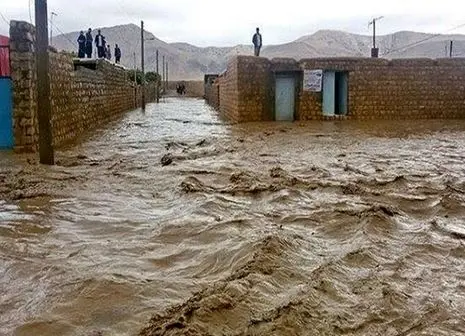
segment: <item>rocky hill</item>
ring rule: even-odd
[[[203,48],[184,43],[168,43],[156,38],[151,32],[146,32],[146,67],[148,71],[156,69],[156,52],[158,48],[160,55],[160,73],[162,56],[163,54],[169,63],[170,79],[201,79],[205,73],[218,73],[225,69],[228,59],[235,55],[253,54],[252,46],[239,45],[234,47],[209,47]],[[304,36],[290,43],[266,46],[263,50],[263,56],[271,58],[278,57],[290,57],[298,59],[313,57],[330,57],[349,56],[358,57],[369,56],[372,40],[371,36],[358,35],[340,31],[328,30],[321,30],[312,35]],[[437,58],[446,56],[450,40],[454,40],[454,56],[465,56],[465,35],[434,35],[405,31],[378,37],[378,44],[381,56],[389,58],[414,57],[424,57]],[[140,54],[140,28],[133,24],[102,28],[102,32],[113,49],[115,43],[119,44],[123,52],[122,61],[123,65],[133,68],[135,58],[139,64]],[[79,32],[75,32],[54,37],[54,45],[60,50],[75,51],[77,47],[76,40]]]

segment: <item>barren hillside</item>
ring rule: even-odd
[[[225,69],[228,60],[235,55],[253,54],[252,46],[239,45],[232,47],[209,47],[203,48],[194,46],[187,43],[168,43],[156,38],[152,33],[146,32],[146,68],[150,71],[156,68],[155,54],[158,48],[160,55],[160,72],[161,70],[161,56],[165,56],[169,64],[170,79],[201,79],[205,73],[217,73]],[[340,31],[328,30],[321,30],[311,35],[304,36],[292,42],[286,44],[265,46],[262,55],[269,58],[280,57],[290,57],[298,59],[313,57],[332,57],[347,56],[358,57],[369,56],[372,40],[370,36],[358,35]],[[381,56],[389,58],[410,57],[425,57],[436,58],[446,56],[450,39],[454,41],[454,56],[465,56],[465,35],[435,35],[405,31],[392,34],[378,37],[378,42]],[[140,60],[140,28],[133,24],[129,24],[101,29],[112,49],[115,43],[119,44],[123,52],[122,61],[123,65],[133,68],[135,55],[136,60]],[[76,40],[79,32],[74,32],[54,37],[54,45],[60,50],[75,51],[77,47]]]

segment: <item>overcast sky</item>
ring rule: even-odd
[[[337,29],[354,33],[369,34],[368,25],[370,18],[382,15],[386,17],[379,23],[379,33],[384,34],[402,30],[409,30],[438,33],[465,33],[465,27],[454,30],[450,29],[465,23],[465,0],[328,0],[324,1],[312,0],[237,0],[231,1],[211,0],[48,0],[49,10],[59,14],[54,20],[60,30],[67,32],[99,27],[130,23],[140,24],[141,18],[145,21],[146,29],[159,38],[168,42],[186,42],[200,46],[224,46],[242,44],[250,44],[251,35],[257,25],[263,32],[265,44],[275,44],[289,42],[303,35],[311,34],[320,29]],[[0,0],[0,12],[7,19],[34,20],[34,0]],[[7,34],[8,27],[5,21],[0,18],[0,34]],[[32,6],[30,15],[28,3]]]

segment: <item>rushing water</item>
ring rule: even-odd
[[[35,157],[0,155],[0,335],[184,335],[465,335],[465,121],[346,122],[226,125],[200,100],[167,99],[164,103],[149,105],[146,112],[135,110],[78,145],[58,153],[57,167],[38,166]],[[159,160],[169,152],[174,163],[163,168]]]

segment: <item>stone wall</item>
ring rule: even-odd
[[[69,54],[57,53],[50,51],[50,75],[52,118],[52,132],[54,145],[59,146],[71,141],[84,133],[108,122],[116,118],[125,112],[140,106],[141,96],[141,88],[135,88],[133,82],[128,78],[126,70],[120,66],[116,66],[105,60],[93,61],[93,70],[82,66],[75,66],[73,59]],[[34,45],[33,41],[35,30],[33,26],[25,22],[12,21],[10,29],[10,40],[13,87],[13,112],[15,139],[15,150],[21,152],[32,152],[37,150],[38,142],[37,95]],[[147,86],[146,102],[155,101],[155,87]]]
[[[239,109],[238,72],[238,58],[232,58],[228,64],[227,70],[219,76],[217,81],[219,86],[219,111],[221,116],[228,121],[237,122],[241,121],[239,113]]]
[[[302,69],[328,69],[348,72],[349,82],[348,102],[349,106],[348,118],[369,120],[374,119],[421,119],[444,118],[465,118],[465,59],[461,58],[443,59],[402,59],[390,60],[370,58],[366,59],[310,59],[301,61]],[[305,92],[300,96],[299,118],[304,120],[325,118],[321,114],[322,106],[321,93],[313,93]]]
[[[219,76],[218,74],[206,74],[204,77],[204,97],[207,103],[213,107],[216,108],[220,107],[219,106],[219,88],[217,80]]]
[[[225,75],[218,80],[220,95],[219,111],[229,120],[235,122],[242,122],[274,119],[274,76],[278,73],[292,74],[297,79],[296,96],[296,120],[359,119],[367,120],[382,119],[465,118],[465,58],[441,59],[401,59],[393,60],[366,58],[335,58],[305,59],[299,62],[291,59],[278,59],[268,60],[263,58],[244,56],[239,56],[231,61]],[[324,116],[322,112],[322,92],[303,92],[303,71],[305,70],[320,69],[328,71],[342,71],[348,74],[348,116]]]
[[[251,57],[241,56],[237,58],[238,83],[239,115],[239,121],[246,121],[248,122],[264,120],[272,120],[271,107],[272,109],[271,87],[272,80],[271,63],[268,59],[259,57]]]
[[[13,125],[15,141],[15,147],[21,150],[31,150],[35,149],[38,139],[37,101],[36,76],[34,46],[33,40],[35,35],[35,28],[28,23],[12,21],[10,28],[10,52],[11,74],[13,86]]]
[[[206,102],[214,108],[219,109],[220,104],[219,81],[217,77],[213,82],[207,83],[205,85],[205,98]]]

